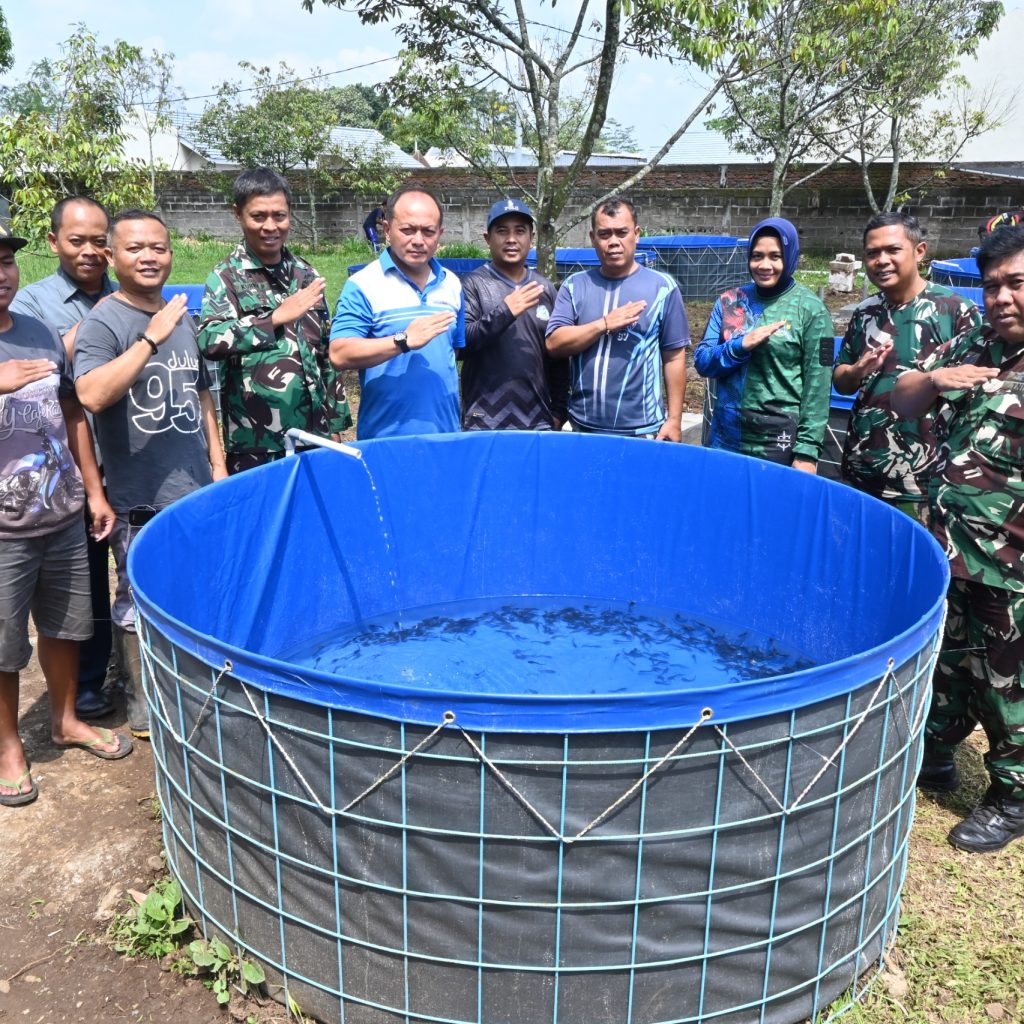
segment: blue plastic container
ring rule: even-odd
[[[923,728],[949,570],[940,548],[912,519],[847,488],[755,460],[691,447],[590,434],[482,433],[363,442],[364,461],[329,451],[305,454],[215,484],[163,511],[141,533],[130,553],[168,863],[199,923],[263,962],[278,991],[321,1020],[354,1024],[751,1024],[795,1024],[823,1011],[848,988],[858,995],[895,935]],[[380,613],[467,599],[524,596],[631,601],[765,632],[816,659],[815,669],[709,687],[697,679],[650,691],[565,695],[555,683],[540,693],[459,692],[329,675],[282,662],[280,651]]]
[[[963,287],[981,289],[981,275],[976,260],[971,257],[948,260],[934,260],[931,264],[931,279],[934,283],[947,286],[958,291]]]
[[[187,299],[187,313],[197,320],[200,316],[203,296],[205,291],[205,284],[188,284],[186,285],[165,285],[162,290],[163,297],[166,302],[180,294],[185,294]]]

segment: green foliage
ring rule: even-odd
[[[62,197],[75,194],[89,195],[113,208],[155,205],[152,183],[143,167],[124,158],[122,112],[119,103],[119,82],[142,58],[140,49],[118,40],[113,47],[99,45],[94,35],[81,24],[62,46],[60,60],[34,65],[29,84],[18,93],[18,102],[28,106],[0,118],[0,167],[5,168],[14,229],[41,244],[47,230],[50,208]]]
[[[785,194],[836,162],[888,148],[899,161],[898,133],[890,135],[891,118],[919,119],[926,100],[944,90],[943,83],[963,54],[972,53],[997,22],[1003,6],[991,0],[857,0],[836,5],[829,0],[792,0],[769,10],[754,33],[762,40],[755,65],[745,56],[750,74],[725,86],[725,111],[707,121],[707,126],[723,132],[738,151],[769,159],[773,165],[772,212],[778,214]],[[790,172],[812,159],[824,165],[792,181]],[[925,131],[932,135],[938,126],[932,125]]]
[[[310,224],[314,245],[320,240],[316,208],[321,197],[337,188],[347,188],[361,195],[379,196],[395,189],[401,179],[381,147],[345,147],[332,139],[332,130],[338,127],[338,92],[295,82],[295,71],[282,62],[276,72],[244,61],[238,65],[249,75],[250,83],[227,81],[219,86],[216,99],[207,105],[195,126],[196,140],[244,167],[268,166],[282,173],[296,172],[301,178],[312,215]]]
[[[460,258],[472,259],[477,258],[490,258],[489,250],[473,243],[460,241],[446,244],[440,247],[436,257],[453,259]]]
[[[384,87],[389,100],[403,118],[406,143],[456,139],[456,149],[490,178],[498,191],[523,193],[538,215],[537,247],[541,271],[554,276],[554,249],[560,234],[589,216],[589,207],[571,219],[562,218],[589,157],[600,146],[616,71],[629,54],[660,55],[693,70],[712,71],[719,60],[729,62],[732,73],[756,59],[761,41],[756,31],[765,12],[778,0],[608,0],[593,9],[580,2],[575,14],[553,0],[321,0],[324,4],[356,14],[365,25],[390,24],[404,51],[400,70]],[[531,183],[491,154],[488,137],[508,138],[504,126],[511,115],[537,157],[536,177]],[[721,85],[714,82],[653,158],[617,187],[616,192],[637,184],[704,109]],[[465,130],[478,127],[480,91],[516,98],[507,111],[485,122],[486,132]],[[553,170],[560,149],[570,149],[576,154],[571,165],[556,177]],[[544,26],[561,19],[565,28],[554,32]],[[567,132],[566,123],[572,121],[573,94],[578,116]],[[581,76],[587,82],[581,96],[577,87]],[[318,0],[301,0],[309,10]]]
[[[189,917],[182,914],[180,886],[174,879],[164,879],[156,884],[144,897],[134,894],[134,902],[126,912],[117,915],[108,930],[115,949],[127,956],[161,958],[179,948],[194,923]]]
[[[336,123],[345,127],[366,128],[378,127],[382,117],[389,111],[388,103],[380,90],[374,87],[361,84],[327,87],[323,91],[333,106],[336,114]]]
[[[203,977],[204,984],[214,992],[218,1003],[223,1005],[230,1001],[232,987],[243,995],[264,984],[266,979],[262,966],[232,951],[226,943],[216,936],[210,939],[195,940],[188,945],[187,956],[193,968],[193,973]]]
[[[7,71],[13,66],[13,48],[10,33],[3,14],[2,10],[0,10],[0,73]]]

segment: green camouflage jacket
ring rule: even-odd
[[[352,422],[340,374],[331,367],[328,358],[330,315],[324,300],[299,321],[276,327],[271,323],[271,313],[286,297],[314,281],[316,270],[284,248],[281,262],[272,268],[263,264],[241,243],[208,277],[201,311],[199,346],[209,360],[221,360],[221,402],[227,452],[282,452],[284,430],[295,427],[325,436],[345,430]]]
[[[937,458],[929,489],[933,533],[947,551],[953,576],[1024,594],[1024,345],[1014,345],[1000,339],[988,325],[964,333],[941,347],[919,366],[924,371],[967,363],[998,368],[1000,375],[972,389],[944,393],[936,406],[935,431],[938,442]]]
[[[855,309],[837,359],[837,365],[853,365],[868,348],[891,341],[894,346],[883,367],[864,382],[852,406],[842,459],[842,478],[861,490],[887,501],[926,501],[930,471],[935,458],[935,440],[931,414],[916,420],[899,419],[891,410],[891,393],[899,374],[930,356],[940,345],[981,324],[981,316],[974,304],[953,293],[950,289],[929,283],[912,301],[899,306],[889,305],[881,294],[869,297]]]

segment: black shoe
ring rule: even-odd
[[[960,776],[954,761],[952,754],[930,754],[925,753],[916,783],[918,787],[928,790],[939,792],[954,792],[960,785]]]
[[[113,712],[114,704],[110,697],[101,690],[86,690],[78,693],[75,705],[75,711],[78,718],[86,720],[101,718]]]
[[[1024,799],[1014,799],[995,791],[991,786],[982,803],[965,819],[951,830],[948,837],[954,847],[969,852],[980,853],[1000,850],[1016,839],[1024,837]]]

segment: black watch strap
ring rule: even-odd
[[[407,331],[399,331],[392,337],[397,347],[404,353],[409,352],[408,339]]]
[[[152,355],[158,354],[158,344],[144,332],[140,332],[136,337],[136,341],[144,341],[150,346]]]

